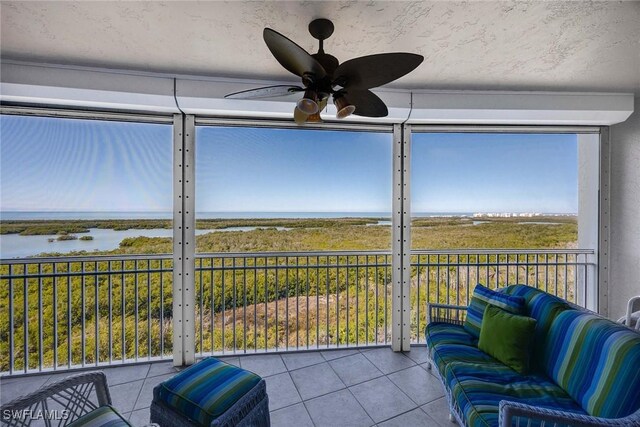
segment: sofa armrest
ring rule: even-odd
[[[436,322],[450,323],[453,324],[462,325],[466,316],[467,306],[460,306],[444,304],[427,304],[427,314],[428,316],[427,323]]]
[[[515,421],[515,425],[538,425],[538,424],[551,426],[558,425],[570,425],[573,427],[605,427],[640,426],[640,410],[626,417],[614,419],[596,417],[557,410],[537,407],[525,404],[503,400],[499,405],[499,427],[512,427]]]

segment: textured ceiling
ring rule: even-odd
[[[291,80],[292,76],[274,60],[262,40],[262,29],[266,26],[281,32],[309,51],[318,48],[306,28],[313,18],[323,17],[333,20],[337,31],[325,44],[325,50],[342,61],[358,56],[382,52],[407,51],[425,55],[425,61],[417,70],[391,85],[400,88],[439,89],[596,91],[623,91],[640,93],[640,2],[361,2],[92,2],[13,2],[1,1],[1,54],[3,59],[224,77],[277,80]]]

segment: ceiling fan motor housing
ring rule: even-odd
[[[320,18],[314,20],[309,24],[308,29],[311,35],[318,40],[322,41],[328,38],[333,34],[334,30],[334,26],[331,20]]]

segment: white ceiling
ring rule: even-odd
[[[594,91],[619,91],[640,93],[640,2],[381,2],[321,2],[317,1],[275,2],[19,2],[1,1],[1,59],[136,70],[167,73],[268,80],[288,80],[295,79],[275,61],[262,40],[262,28],[270,27],[284,34],[312,53],[317,47],[306,28],[313,18],[323,17],[333,20],[337,31],[325,44],[325,50],[343,61],[358,56],[389,51],[407,51],[425,55],[425,62],[416,70],[390,86],[399,88],[435,89]]]

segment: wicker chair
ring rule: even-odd
[[[630,328],[640,331],[640,296],[637,296],[630,299],[628,303],[626,315],[618,319],[618,323],[623,324]]]
[[[104,373],[100,372],[89,372],[68,377],[44,387],[32,393],[14,400],[4,405],[0,409],[1,418],[0,424],[10,426],[30,426],[34,425],[57,426],[65,426],[87,414],[112,403]],[[47,416],[32,416],[35,414],[50,414]]]

